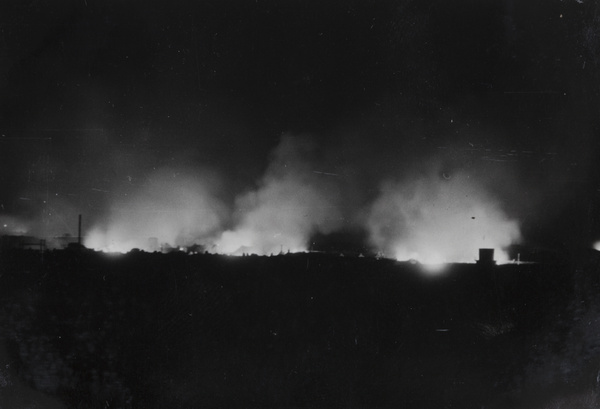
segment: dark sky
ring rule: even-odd
[[[218,176],[220,198],[230,207],[240,193],[254,188],[267,168],[282,134],[302,135],[316,143],[315,170],[337,175],[348,218],[372,200],[382,180],[397,178],[435,157],[448,175],[458,169],[483,176],[507,213],[520,220],[526,239],[550,244],[573,239],[594,240],[600,235],[599,208],[600,9],[593,1],[303,1],[78,1],[5,1],[0,8],[0,211],[3,217],[37,218],[49,201],[55,201],[55,214],[80,212],[99,221],[119,194],[143,184],[154,170],[166,167]]]

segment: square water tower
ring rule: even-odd
[[[494,259],[494,249],[492,248],[480,248],[479,251],[479,260],[477,260],[477,264],[484,265],[495,265],[496,263]]]

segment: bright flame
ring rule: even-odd
[[[271,163],[255,189],[237,197],[231,228],[225,231],[221,228],[225,223],[224,206],[216,199],[206,182],[166,170],[157,173],[135,192],[116,192],[117,198],[127,196],[128,200],[112,206],[107,226],[94,226],[86,235],[85,245],[94,249],[123,252],[136,248],[152,251],[165,244],[177,248],[199,244],[212,252],[237,255],[252,253],[264,255],[307,250],[309,239],[314,232],[329,233],[341,226],[340,195],[333,181],[313,171],[312,162],[318,148],[305,138],[285,135],[271,157]],[[375,249],[402,261],[413,259],[430,266],[430,270],[439,270],[438,266],[451,262],[474,262],[478,257],[478,248],[494,248],[497,263],[508,262],[508,255],[502,250],[521,239],[518,223],[508,218],[492,195],[467,175],[459,174],[433,173],[400,183],[385,183],[364,219],[371,243]]]
[[[328,180],[312,172],[310,163],[315,154],[316,147],[306,139],[285,135],[272,156],[272,160],[257,189],[238,196],[233,228],[223,232],[223,207],[212,195],[205,183],[167,171],[162,171],[150,178],[146,186],[135,193],[129,201],[120,205],[113,205],[109,216],[110,222],[105,226],[94,226],[86,235],[85,246],[98,250],[124,252],[135,248],[151,251],[164,244],[179,248],[196,244],[204,245],[209,251],[223,254],[240,255],[244,253],[254,253],[263,255],[302,251],[306,250],[310,236],[316,231],[327,233],[338,227],[341,218],[336,203],[338,196]]]
[[[416,259],[423,263],[432,264],[451,262],[473,262],[478,258],[478,248],[495,248],[498,262],[508,261],[508,256],[502,249],[519,240],[520,232],[516,222],[507,218],[498,205],[483,189],[466,176],[456,175],[450,180],[442,179],[431,176],[400,184],[389,183],[383,186],[382,193],[372,206],[367,225],[369,230],[371,242],[374,246],[394,255],[399,260]]]
[[[276,254],[282,251],[298,252],[306,250],[310,236],[314,231],[329,232],[336,228],[340,219],[338,210],[335,205],[336,197],[335,193],[327,183],[310,170],[308,159],[316,148],[306,140],[284,136],[274,155],[274,159],[262,180],[258,189],[241,196],[237,201],[237,206],[241,213],[236,229],[223,232],[217,243],[217,251],[226,254],[257,253],[261,255]]]
[[[597,241],[593,244],[593,248],[598,251],[600,251],[600,240],[598,241]]]
[[[446,268],[446,264],[444,263],[425,263],[421,266],[423,266],[424,271],[432,275],[436,275],[443,272]]]
[[[126,231],[111,224],[107,230],[103,230],[99,228],[95,228],[88,232],[85,241],[85,246],[92,249],[109,253],[125,253],[135,248],[149,251],[153,250],[148,246],[148,240],[145,240],[141,237],[135,237],[131,238],[131,232]]]
[[[448,261],[439,253],[435,251],[426,249],[427,250],[421,253],[417,252],[409,252],[404,248],[400,247],[396,249],[395,258],[400,261],[411,260],[417,260],[422,263],[431,264],[442,264]]]
[[[239,226],[235,230],[223,232],[218,244],[218,251],[227,254],[239,251],[261,254],[279,253],[281,250],[294,252],[306,250],[309,236],[321,223],[326,223],[328,205],[327,199],[311,187],[300,182],[291,180],[276,180],[265,186],[257,192],[253,192],[242,198],[240,202],[245,204],[246,211]]]
[[[86,235],[84,245],[89,248],[111,252],[126,252],[134,248],[150,251],[158,250],[163,243],[172,246],[185,246],[205,242],[219,228],[221,221],[222,206],[211,194],[205,184],[182,175],[162,171],[153,175],[145,186],[135,193],[129,201],[112,207],[109,217],[110,221],[107,226],[94,226]]]
[[[399,249],[396,253],[395,258],[399,261],[409,261],[413,263],[419,261],[422,267],[427,273],[436,274],[442,272],[445,268],[446,264],[446,260],[439,254],[433,251],[428,252],[423,254],[412,252],[408,253],[403,249]]]

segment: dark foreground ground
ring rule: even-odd
[[[486,267],[474,265],[451,265],[442,275],[423,275],[420,266],[373,259],[336,257],[319,254],[232,258],[208,255],[160,254],[137,253],[113,257],[93,252],[62,252],[25,252],[3,253],[0,266],[0,408],[167,408],[260,407],[289,408],[596,408],[600,372],[600,332],[599,263],[595,253],[586,254],[575,263]]]

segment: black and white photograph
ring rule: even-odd
[[[588,0],[6,0],[0,2],[0,409],[193,409],[197,408],[366,409],[600,409],[600,1]]]

